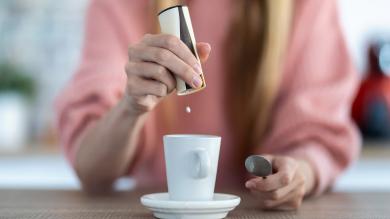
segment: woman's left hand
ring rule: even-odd
[[[314,172],[312,167],[307,161],[299,160],[285,156],[279,156],[265,155],[264,157],[272,163],[274,173],[266,178],[258,177],[253,178],[247,181],[245,185],[256,197],[259,201],[260,207],[264,209],[293,210],[299,208],[305,195],[308,195],[313,189],[315,182]]]

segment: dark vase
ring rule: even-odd
[[[368,58],[369,62],[366,76],[362,81],[352,108],[352,115],[362,132],[366,137],[388,139],[390,138],[390,42],[377,42],[370,45],[368,52]]]

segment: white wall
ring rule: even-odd
[[[366,66],[366,55],[367,42],[374,36],[382,35],[390,41],[390,0],[339,0],[341,20],[344,31],[350,50],[359,69],[359,70],[364,71]]]
[[[29,109],[33,114],[32,118],[33,122],[31,129],[34,135],[40,135],[43,130],[47,130],[51,125],[53,114],[53,99],[74,71],[79,59],[82,37],[84,26],[84,16],[88,0],[68,0],[64,1],[46,0],[0,0],[0,61],[7,61],[24,68],[27,74],[31,74],[36,80],[38,85],[36,102],[33,108]]]

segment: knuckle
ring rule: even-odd
[[[302,200],[301,199],[297,199],[293,201],[291,207],[295,209],[297,209],[301,206]]]
[[[274,207],[273,202],[269,200],[265,200],[264,202],[263,200],[263,206],[266,208],[270,208]]]
[[[291,183],[291,178],[289,174],[288,173],[284,173],[281,175],[280,182],[281,184],[285,186]]]
[[[269,197],[273,200],[277,200],[281,198],[281,196],[280,192],[276,191],[272,192],[271,193],[271,197]]]
[[[151,104],[147,104],[149,105],[144,106],[145,111],[152,111],[154,107],[155,106]]]
[[[176,85],[175,86],[174,82],[170,82],[168,85],[168,91],[167,89],[168,93],[170,93],[175,89]]]
[[[267,192],[272,190],[272,184],[267,181],[263,181],[265,182],[261,182],[261,184],[256,184],[256,189],[258,189],[260,191]]]
[[[135,77],[135,75],[131,74],[127,74],[127,86],[131,86],[134,85]]]
[[[197,62],[199,61],[195,58],[196,57],[191,54],[188,59],[192,60],[191,62],[190,60],[190,65],[193,66],[199,65],[197,64],[201,61]]]
[[[178,42],[178,38],[170,35],[166,37],[164,41],[164,45],[168,48],[173,48],[177,46]]]
[[[298,184],[299,186],[303,186],[305,184],[305,180],[304,176],[301,175],[297,177]]]
[[[129,63],[126,63],[124,69],[127,75],[129,72],[130,68]]]
[[[291,167],[292,165],[293,169],[297,169],[299,167],[299,163],[295,160],[294,160],[291,158],[290,157],[291,161]]]
[[[137,55],[141,52],[142,52],[142,45],[138,44],[136,45],[130,45],[128,48],[128,58],[131,62],[131,60],[135,60],[137,59]]]
[[[130,94],[134,94],[135,92],[135,87],[133,82],[134,80],[129,79],[127,83],[127,93]]]
[[[160,65],[159,65],[156,70],[157,77],[161,79],[164,75],[166,72],[166,68]]]
[[[185,59],[188,64],[189,65],[191,66],[191,70],[195,69],[194,68],[198,63],[198,62],[194,55],[190,54],[189,54],[187,55],[186,55]]]
[[[135,66],[136,65],[132,62],[128,62],[127,64],[126,62],[125,69],[125,70],[128,75],[131,71]]]
[[[184,72],[184,77],[188,78],[188,80],[192,80],[192,78],[194,75],[194,73],[191,67],[186,67],[183,72]]]
[[[167,61],[170,57],[170,55],[168,51],[161,49],[162,50],[158,50],[155,54],[155,59],[158,61],[163,62]]]
[[[157,89],[157,93],[159,97],[160,96],[162,97],[167,95],[167,87],[165,85],[161,84],[160,84]]]
[[[190,52],[185,53],[185,57],[184,57],[186,61],[189,65],[194,67],[195,66],[200,62],[192,52],[188,51]]]
[[[295,160],[293,158],[289,157],[284,157],[285,161],[290,164],[293,163],[295,163]]]
[[[305,194],[305,189],[303,186],[299,189],[298,193],[298,197],[303,198]]]
[[[147,34],[144,34],[143,39],[146,40],[150,39],[152,36],[153,35],[149,33],[145,33]]]
[[[134,54],[135,46],[134,45],[130,45],[129,47],[128,45],[128,56],[130,60],[132,58]]]
[[[138,111],[143,112],[147,112],[152,110],[154,106],[154,104],[149,101],[150,97],[150,95],[145,95],[147,96],[135,96],[134,95],[133,100],[136,105],[135,106],[135,110]]]

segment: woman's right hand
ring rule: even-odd
[[[201,72],[201,67],[199,62],[186,45],[178,38],[172,35],[162,34],[153,35],[147,33],[140,42],[134,45],[130,46],[128,52],[129,60],[126,66],[126,73],[128,78],[125,97],[131,105],[132,110],[138,114],[142,114],[153,109],[156,104],[165,96],[171,93],[176,87],[176,81],[174,75],[179,77],[194,88],[200,87],[202,83],[200,76]],[[197,43],[197,49],[201,62],[205,62],[208,58],[211,48],[209,44],[205,43]]]

